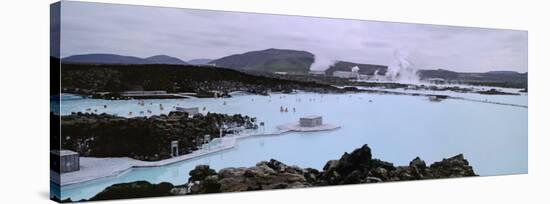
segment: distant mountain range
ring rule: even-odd
[[[211,61],[210,64],[214,64],[218,67],[225,67],[239,70],[252,71],[283,72],[301,74],[307,74],[311,65],[314,61],[314,54],[304,51],[280,49],[272,49],[248,52],[241,54],[232,55]]]
[[[186,61],[188,64],[195,65],[206,65],[210,63],[210,62],[214,60],[211,59],[194,59]]]
[[[65,63],[96,64],[160,64],[181,65],[185,64],[198,65],[203,65],[210,64],[219,67],[232,69],[249,72],[265,72],[269,73],[280,72],[285,72],[291,74],[305,74],[309,73],[311,64],[314,62],[314,55],[306,51],[270,48],[265,50],[253,51],[240,54],[231,55],[214,60],[208,59],[195,59],[185,62],[175,57],[164,55],[158,55],[146,58],[108,54],[96,54],[74,55],[61,59]],[[443,69],[431,70],[426,69],[417,71],[421,79],[440,78],[448,81],[477,82],[506,83],[504,86],[511,84],[527,86],[527,73],[520,73],[512,71],[493,71],[482,73],[471,73],[457,72]],[[383,76],[389,68],[385,65],[363,64],[345,61],[339,61],[326,70],[325,74],[330,76],[336,71],[351,71],[351,67],[358,66],[360,74],[372,75],[376,73]]]
[[[304,51],[277,49],[266,49],[268,50],[254,51],[241,54],[237,54],[224,57],[215,60],[209,59],[194,59],[186,62],[177,58],[165,55],[158,55],[146,58],[142,58],[131,56],[127,56],[112,54],[91,54],[75,55],[63,58],[62,61],[65,63],[90,64],[163,64],[180,65],[184,64],[199,65],[203,65],[212,64],[221,67],[245,71],[285,72],[299,74],[308,74],[310,65],[314,62],[314,54]]]
[[[165,64],[178,65],[187,64],[186,62],[178,58],[165,55],[157,55],[150,57],[144,59],[146,60],[152,64]]]
[[[527,85],[528,73],[521,73],[513,71],[492,71],[481,73],[458,72],[442,69],[435,70],[419,70],[418,72],[421,78],[421,79],[436,78],[440,78],[449,81],[477,82],[492,82],[499,83],[516,84],[520,84],[526,87]]]
[[[178,59],[178,58],[165,55],[157,55],[146,58],[142,58],[130,56],[126,56],[113,54],[85,54],[81,55],[75,55],[63,58],[62,57],[62,62],[67,63],[92,64],[163,64],[180,65],[187,64],[182,60]]]

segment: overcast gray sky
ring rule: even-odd
[[[351,20],[259,14],[183,9],[63,1],[61,12],[61,57],[78,54],[99,53],[107,53],[145,57],[160,54],[165,54],[187,60],[199,58],[208,58],[215,59],[229,55],[270,48],[293,49],[308,51],[316,55],[316,62],[312,70],[323,70],[335,60],[346,60],[356,62],[388,65],[392,63],[396,51],[408,53],[408,59],[415,69],[435,69],[440,68],[466,72],[482,72],[494,70],[509,70],[521,72],[527,72],[527,31],[459,27]]]

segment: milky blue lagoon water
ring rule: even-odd
[[[351,94],[326,94],[301,93],[297,94],[272,94],[271,96],[245,95],[222,99],[183,99],[145,100],[145,106],[139,106],[136,100],[125,100],[114,101],[91,99],[62,100],[60,111],[64,115],[79,111],[84,112],[87,108],[96,109],[98,113],[108,113],[126,117],[139,116],[139,111],[151,110],[155,114],[161,114],[160,103],[165,107],[164,113],[168,113],[173,106],[190,107],[206,107],[206,111],[233,114],[238,113],[255,117],[266,124],[265,133],[276,131],[276,125],[297,121],[302,115],[322,115],[324,122],[341,126],[340,129],[325,132],[293,133],[269,137],[255,137],[239,140],[236,148],[161,167],[133,169],[119,176],[66,186],[62,187],[62,198],[71,198],[75,200],[89,198],[112,184],[144,180],[154,183],[169,182],[177,185],[186,183],[189,171],[199,164],[207,164],[218,170],[225,167],[254,166],[257,162],[274,158],[286,164],[321,169],[328,160],[337,159],[345,152],[349,152],[365,144],[370,145],[374,157],[400,165],[406,165],[417,155],[429,163],[462,153],[473,167],[476,173],[483,176],[509,174],[527,173],[527,108],[491,104],[450,99],[439,102],[430,102],[426,97],[401,95],[388,95],[361,93]],[[478,98],[527,106],[527,96],[490,96],[475,94],[463,94],[463,97]],[[281,106],[288,107],[289,113],[278,112]],[[133,111],[133,116],[128,116],[129,111]],[[291,108],[296,108],[295,114]]]

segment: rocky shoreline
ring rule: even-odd
[[[203,144],[207,142],[203,136],[210,135],[210,140],[219,137],[221,124],[231,127],[242,127],[248,129],[256,129],[255,118],[238,114],[232,115],[214,113],[198,114],[191,117],[185,112],[171,112],[167,115],[127,118],[106,114],[78,113],[60,117],[61,125],[61,147],[77,152],[83,157],[127,157],[144,161],[157,161],[170,158],[171,154],[170,144],[174,141],[178,142],[179,155],[187,154],[196,150]],[[58,137],[52,136],[52,141],[60,141]],[[228,130],[223,130],[221,134],[229,134]],[[55,115],[49,114],[53,117],[59,117]]]
[[[322,170],[287,165],[274,159],[260,162],[252,167],[226,168],[216,171],[205,165],[199,165],[189,172],[190,177],[188,183],[178,186],[168,183],[152,184],[145,181],[117,184],[108,187],[93,197],[88,201],[115,199],[199,194],[212,193],[297,188],[350,184],[373,183],[448,178],[477,176],[467,160],[461,154],[435,162],[429,166],[421,159],[417,157],[412,160],[408,166],[395,166],[391,163],[377,159],[372,158],[371,150],[366,144],[350,153],[344,153],[339,160],[329,160]],[[64,202],[70,202],[70,198]]]

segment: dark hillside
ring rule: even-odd
[[[103,65],[81,64],[62,64],[61,78],[63,91],[68,92],[91,94],[97,92],[118,92],[132,90],[164,90],[170,92],[194,92],[208,96],[214,91],[224,92],[239,91],[246,91],[254,93],[264,93],[269,90],[274,91],[288,91],[295,89],[317,92],[341,92],[340,89],[327,85],[311,82],[304,82],[258,76],[247,74],[234,70],[215,67],[201,67],[190,65]]]

